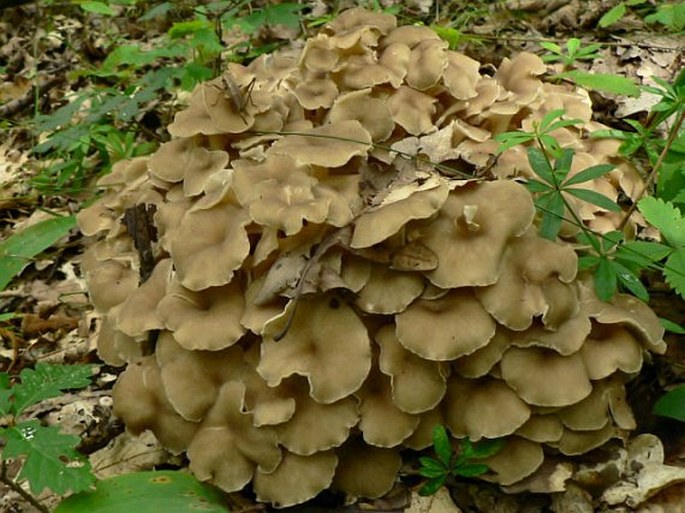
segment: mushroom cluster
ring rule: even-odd
[[[553,135],[576,154],[573,172],[596,163],[614,162],[616,170],[587,184],[608,196],[633,195],[640,184],[634,169],[616,158],[617,143],[581,137],[594,128],[588,96],[582,89],[546,84],[539,77],[546,69],[535,55],[524,53],[504,62],[492,75],[482,74],[478,62],[452,50],[428,27],[397,25],[394,16],[354,9],[341,14],[301,48],[262,56],[246,67],[231,63],[230,75],[201,85],[168,129],[173,137],[153,155],[120,163],[99,184],[109,188],[105,196],[78,216],[81,230],[94,239],[82,262],[92,300],[103,319],[98,341],[99,356],[108,363],[127,366],[114,388],[115,410],[133,434],[151,430],[172,452],[186,452],[194,475],[232,492],[251,482],[258,499],[282,507],[302,502],[330,487],[354,496],[379,497],[391,489],[400,466],[400,450],[428,448],[434,424],[445,424],[455,438],[507,438],[504,450],[486,461],[492,471],[486,478],[507,486],[534,474],[548,453],[577,456],[636,426],[625,400],[624,382],[639,370],[645,351],[663,352],[662,330],[654,313],[640,301],[620,293],[609,304],[598,300],[588,279],[577,275],[577,257],[570,243],[538,237],[534,204],[528,189],[510,178],[530,175],[524,151],[514,147],[486,166],[496,147],[493,135],[531,125],[551,110],[563,109],[586,124],[561,128]],[[577,203],[579,215],[596,230],[613,229],[617,221],[599,207]],[[152,254],[153,267],[142,273],[144,253]]]

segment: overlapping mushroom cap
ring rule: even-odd
[[[400,465],[400,449],[428,447],[435,423],[446,424],[454,437],[507,438],[503,452],[490,458],[491,479],[507,486],[535,473],[549,449],[568,455],[586,452],[635,425],[623,398],[625,381],[640,369],[644,351],[663,352],[662,330],[652,310],[633,298],[619,295],[610,303],[599,302],[586,278],[577,276],[577,257],[568,243],[538,237],[532,198],[524,186],[508,178],[531,175],[524,151],[517,146],[503,153],[487,178],[459,177],[459,169],[484,166],[497,146],[492,136],[531,125],[547,112],[561,107],[596,131],[585,92],[540,81],[546,66],[531,53],[505,60],[493,76],[481,76],[477,61],[451,50],[428,27],[398,27],[394,17],[353,8],[329,23],[301,49],[261,57],[246,67],[232,64],[231,73],[244,102],[233,102],[219,79],[199,87],[168,129],[174,137],[152,156],[119,164],[101,183],[110,189],[102,199],[78,215],[82,230],[95,239],[82,263],[95,308],[103,314],[98,353],[107,363],[128,365],[115,388],[115,409],[135,434],[150,428],[172,451],[186,451],[194,474],[232,492],[251,482],[258,499],[283,507],[305,501],[330,486],[354,496],[378,497],[391,489]],[[141,204],[153,204],[157,238],[150,241],[156,264],[147,280],[139,279],[141,249],[121,222],[126,210]],[[581,137],[583,127],[570,126],[556,134],[564,146],[574,148],[579,167],[616,160],[617,147]],[[636,192],[634,170],[622,163],[613,173],[588,185],[611,197]],[[615,221],[598,207],[572,204],[589,225],[608,230]],[[157,339],[154,356],[146,342]]]

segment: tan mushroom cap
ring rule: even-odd
[[[227,381],[240,379],[244,366],[242,349],[234,347],[221,351],[201,351],[187,350],[177,343],[170,332],[163,331],[157,341],[155,353],[160,372],[165,394],[174,408],[184,419],[195,422],[200,422],[215,402],[221,385]]]
[[[279,443],[292,453],[306,456],[340,446],[349,436],[350,429],[358,423],[357,401],[351,397],[347,397],[333,403],[327,404],[318,403],[309,396],[307,383],[298,382],[295,386],[290,387],[295,403],[295,408],[292,416],[286,423],[276,426]]]
[[[563,434],[564,426],[558,416],[553,414],[549,415],[541,415],[533,414],[520,428],[516,430],[515,434],[530,441],[541,443],[551,442],[555,442],[559,440]]]
[[[277,317],[282,314],[285,307],[285,298],[274,298],[265,303],[258,303],[256,300],[265,283],[266,275],[263,275],[250,283],[245,293],[245,302],[243,314],[240,320],[241,325],[256,335],[261,335],[265,325],[268,321]]]
[[[240,203],[249,208],[250,216],[253,221],[263,226],[283,230],[286,235],[293,235],[301,230],[305,221],[316,224],[323,223],[328,216],[330,205],[330,198],[322,194],[323,188],[312,174],[308,166],[298,166],[291,157],[284,155],[276,155],[257,165],[243,165],[236,161],[232,181],[232,187]]]
[[[402,462],[400,455],[396,450],[380,448],[367,445],[357,438],[352,438],[336,451],[339,460],[332,486],[336,489],[343,491],[350,498],[355,497],[378,498],[389,492],[394,484]]]
[[[443,364],[426,360],[405,349],[398,340],[393,326],[388,325],[381,328],[375,335],[375,339],[380,347],[379,364],[379,369],[391,378],[392,396],[395,405],[401,410],[407,413],[415,414],[424,412],[437,406],[444,396],[446,388],[445,381],[448,370]]]
[[[572,247],[529,234],[512,241],[504,255],[500,270],[501,276],[494,285],[476,288],[476,294],[486,310],[502,324],[513,330],[524,330],[530,327],[535,317],[541,316],[543,322],[548,329],[557,329],[560,324],[576,315],[580,306],[576,290],[570,283],[574,280],[577,270],[577,257]]]
[[[524,233],[532,223],[535,213],[531,195],[523,186],[510,181],[496,181],[492,182],[470,183],[450,193],[435,221],[421,228],[422,236],[418,239],[439,256],[439,265],[435,270],[425,273],[431,282],[441,288],[490,285],[496,282],[500,276],[501,260],[511,239]]]
[[[405,80],[408,85],[420,91],[424,91],[436,85],[442,76],[443,73],[448,64],[447,55],[447,51],[448,43],[441,39],[424,39],[417,44],[411,51],[408,70]]]
[[[511,59],[504,58],[493,77],[498,81],[508,90],[519,95],[528,96],[534,95],[542,87],[542,83],[538,76],[546,72],[547,67],[537,55],[527,52],[522,52]]]
[[[214,286],[223,285],[230,282],[236,270],[240,267],[250,251],[250,244],[244,227],[250,222],[248,212],[227,200],[205,210],[193,210],[186,212],[176,230],[169,236],[170,250],[177,273],[177,279],[186,288],[197,291]]]
[[[383,314],[392,314],[401,312],[418,297],[420,296],[425,286],[423,277],[417,274],[395,271],[379,264],[372,264],[370,277],[367,282],[358,293],[355,303],[361,310],[368,313]]]
[[[562,355],[569,355],[578,351],[584,343],[592,328],[592,324],[589,318],[582,312],[577,315],[560,324],[554,331],[546,328],[541,321],[535,321],[527,330],[518,332],[509,332],[511,337],[511,344],[521,348],[534,346],[551,349]]]
[[[167,293],[159,302],[157,312],[167,329],[173,332],[174,339],[187,350],[221,350],[234,344],[246,333],[241,321],[245,307],[244,297],[239,278],[226,285],[219,287],[211,287],[197,292],[188,289],[177,283],[172,282]]]
[[[166,258],[156,264],[148,280],[143,283],[127,297],[118,309],[116,320],[117,328],[128,335],[135,337],[140,336],[151,330],[164,328],[164,323],[157,311],[157,307],[160,301],[165,294],[171,278],[172,262],[171,258]]]
[[[324,32],[331,33],[340,34],[360,28],[367,27],[371,27],[376,29],[382,34],[387,34],[397,27],[397,21],[395,17],[385,13],[375,11],[371,11],[358,7],[346,10],[325,25]]]
[[[504,353],[500,362],[500,366],[502,377],[513,390],[529,405],[556,407],[571,405],[587,397],[593,390],[582,357],[578,352],[564,357],[552,350],[541,348],[524,348],[511,347]]]
[[[111,259],[99,261],[95,258],[94,247],[87,250],[82,263],[82,267],[85,272],[85,279],[90,299],[96,309],[101,312],[106,312],[115,306],[125,301],[128,296],[137,288],[139,280],[139,274],[130,261],[124,261]]]
[[[473,441],[477,441],[483,438],[498,438],[512,434],[525,423],[531,417],[531,409],[502,381],[491,379],[468,380],[453,374],[447,381],[447,394],[444,403],[446,423],[453,435],[459,438],[468,437]]]
[[[644,303],[638,299],[628,294],[618,294],[613,297],[610,303],[600,301],[596,296],[592,288],[592,283],[588,283],[581,286],[581,291],[590,317],[602,324],[617,324],[627,326],[635,335],[639,337],[642,344],[649,350],[658,354],[663,354],[666,349],[666,344],[663,339],[664,330],[656,314]]]
[[[397,408],[392,397],[392,390],[389,377],[376,370],[372,369],[363,386],[354,394],[361,400],[358,408],[360,416],[359,428],[362,433],[365,442],[376,447],[394,447],[400,445],[404,439],[410,436],[417,426],[420,420],[418,416],[409,414]]]
[[[491,457],[478,461],[488,466],[495,474],[491,479],[486,475],[482,477],[488,480],[492,480],[502,485],[509,485],[520,481],[537,470],[544,461],[544,454],[540,444],[518,437],[509,437],[503,449]]]
[[[592,431],[573,431],[569,429],[565,429],[563,434],[559,441],[550,444],[558,449],[563,455],[570,456],[583,454],[604,444],[616,434],[616,428],[612,423],[607,421],[606,425],[600,429]]]
[[[159,368],[153,356],[147,356],[130,362],[126,369],[119,377],[113,389],[114,413],[125,422],[127,430],[133,434],[138,435],[147,430],[152,431],[162,444],[173,452],[177,454],[185,450],[195,435],[198,428],[197,424],[183,419],[173,408],[165,396]]]
[[[332,107],[328,114],[328,118],[331,123],[337,123],[346,120],[357,120],[369,133],[373,142],[385,141],[392,133],[394,126],[386,101],[372,95],[370,88],[351,92],[338,96],[333,103]]]
[[[397,337],[405,348],[420,356],[429,360],[452,360],[471,353],[486,345],[495,334],[496,323],[482,307],[475,297],[471,289],[457,289],[440,298],[433,300],[418,299],[405,310],[395,316]]]
[[[372,141],[371,136],[358,120],[349,119],[305,130],[301,134],[293,135],[287,135],[273,144],[268,153],[288,155],[300,165],[312,165],[333,168],[342,166],[355,156],[365,156],[371,148]]]
[[[261,357],[257,370],[270,386],[276,386],[285,378],[294,374],[305,376],[309,380],[311,398],[326,404],[340,400],[359,389],[367,376],[371,365],[370,342],[366,327],[352,309],[335,297],[330,295],[316,298],[301,297],[297,302],[291,300],[282,316],[268,322],[265,326]],[[292,314],[292,321],[285,336],[278,342],[271,339],[284,328]]]
[[[176,113],[173,122],[166,127],[170,135],[181,138],[186,137],[192,137],[198,134],[211,135],[226,133],[226,127],[221,127],[217,125],[208,112],[208,108],[221,108],[232,112],[232,107],[229,100],[225,98],[220,81],[216,79],[213,84],[199,84],[192,93],[188,107]],[[236,131],[246,130],[249,126],[236,115],[235,124]]]
[[[277,445],[276,435],[272,428],[264,427],[255,427],[252,422],[252,415],[243,413],[245,389],[245,385],[236,381],[229,381],[222,385],[215,403],[200,426],[187,451],[190,462],[190,469],[200,481],[212,480],[215,485],[228,492],[240,490],[251,480],[256,468],[272,473],[281,461],[282,455]]]
[[[643,359],[641,346],[630,331],[624,327],[613,325],[602,325],[595,328],[583,345],[580,352],[583,358],[590,379],[595,380],[606,378],[618,370],[630,374],[638,372],[642,365]]]
[[[328,108],[329,110],[340,93],[336,84],[331,78],[312,78],[299,83],[295,88],[293,92],[300,104],[305,108],[309,110],[314,110],[320,108]]]
[[[405,44],[400,42],[396,42],[385,47],[380,54],[378,60],[379,64],[389,71],[389,77],[388,81],[393,88],[399,88],[407,74],[411,53],[411,49]]]
[[[594,384],[592,393],[580,402],[561,409],[557,412],[557,416],[562,422],[565,427],[574,431],[589,431],[598,430],[604,427],[610,419],[609,396],[612,388],[624,386],[616,380],[604,380]]]
[[[393,92],[389,99],[388,105],[394,122],[399,125],[412,135],[418,135],[431,132],[434,128],[432,117],[436,111],[435,103],[436,99],[429,95],[416,90],[407,86],[402,85]]]
[[[225,151],[210,151],[200,146],[195,138],[180,138],[162,144],[149,160],[149,170],[151,174],[165,181],[172,183],[183,181],[184,191],[187,196],[196,196],[203,191],[204,184],[210,175],[223,168],[228,164],[229,156]]]
[[[399,190],[396,197],[391,191],[378,208],[364,212],[356,219],[352,239],[350,244],[352,248],[366,248],[374,245],[388,238],[396,233],[409,221],[415,219],[425,219],[436,213],[444,203],[448,196],[449,190],[447,183],[439,178],[415,187],[405,198]]]
[[[479,71],[481,64],[477,61],[457,52],[448,52],[447,57],[447,66],[443,73],[443,81],[448,90],[453,97],[459,100],[468,100],[477,96],[478,94],[476,87],[481,77]]]
[[[468,378],[477,378],[482,377],[489,373],[500,360],[502,355],[511,344],[514,333],[501,325],[497,325],[495,334],[485,346],[468,355],[458,358],[452,365],[461,376]]]
[[[261,502],[269,502],[279,509],[304,502],[312,498],[325,489],[329,487],[333,479],[338,460],[334,452],[330,450],[307,456],[298,455],[284,451],[282,460],[278,467],[272,472],[257,471],[254,476],[253,485],[257,500]]]
[[[133,338],[116,329],[115,324],[115,318],[118,310],[114,308],[105,315],[102,320],[97,337],[97,353],[99,358],[109,365],[117,367],[139,359],[142,355],[142,344],[137,341]]]
[[[446,421],[444,409],[440,406],[420,414],[420,420],[419,424],[412,435],[403,442],[403,446],[416,450],[422,450],[433,445],[433,430],[436,425],[440,424],[445,425]]]

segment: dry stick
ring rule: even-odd
[[[49,510],[30,494],[25,491],[22,487],[7,476],[7,466],[4,459],[0,465],[0,482],[4,483],[11,489],[20,495],[25,500],[42,513],[50,513]]]
[[[621,232],[631,216],[635,211],[637,209],[638,203],[657,178],[658,172],[665,158],[665,157],[679,132],[685,118],[685,111],[681,111],[678,116],[673,126],[670,131],[667,141],[659,156],[642,189],[626,213],[617,229]]]
[[[65,79],[60,75],[51,78],[40,84],[36,87],[31,88],[29,92],[22,97],[8,102],[0,107],[0,118],[7,118],[21,111],[31,105],[34,101],[36,96],[42,96],[51,89],[58,85]],[[63,67],[54,72],[60,72]]]

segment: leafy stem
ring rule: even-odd
[[[1,482],[17,493],[26,501],[42,513],[50,513],[48,508],[42,504],[30,494],[23,489],[20,485],[7,476],[7,465],[5,460],[0,460],[0,482]]]
[[[672,146],[685,120],[685,110],[681,110],[678,115],[675,122],[669,133],[666,143],[662,149],[638,196],[627,211],[618,227],[619,231],[623,229],[638,206],[639,201],[649,189],[658,177],[658,173],[663,163],[665,158]]]

